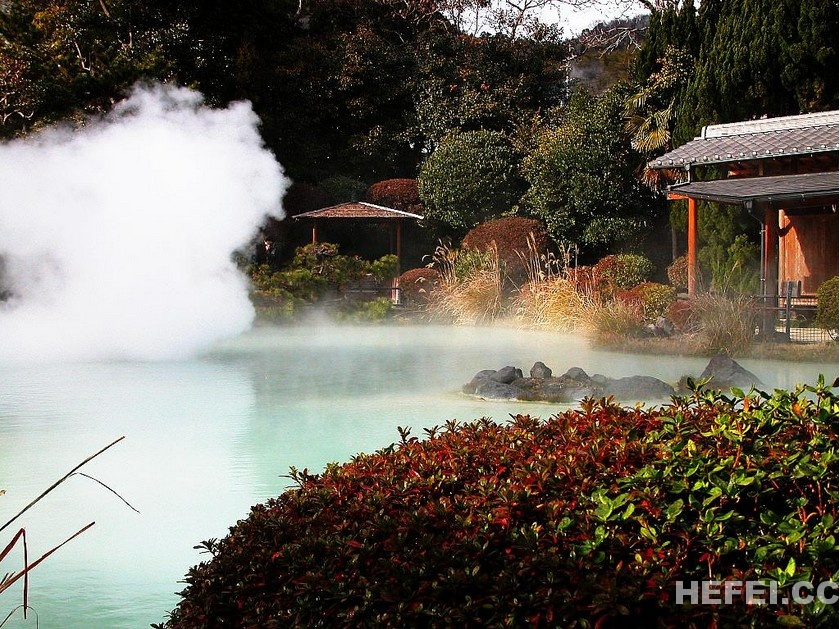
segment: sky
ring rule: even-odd
[[[559,13],[559,20],[555,20],[558,12],[554,9],[545,13],[543,17],[546,21],[556,22],[564,28],[566,36],[575,36],[585,29],[591,27],[597,23],[621,17],[631,17],[645,13],[642,3],[625,0],[603,0],[596,5],[582,9],[575,9],[571,7],[562,7]]]

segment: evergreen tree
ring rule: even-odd
[[[751,119],[765,115],[772,117],[836,108],[838,99],[837,47],[838,43],[838,13],[836,0],[704,0],[699,9],[700,28],[703,36],[695,74],[682,105],[681,121],[693,117],[695,132],[703,125]]]

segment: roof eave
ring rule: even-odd
[[[834,145],[833,147],[819,148],[805,152],[799,151],[792,151],[750,155],[729,156],[716,159],[701,159],[681,160],[678,162],[671,161],[667,164],[659,160],[655,160],[648,162],[647,166],[652,170],[686,170],[695,166],[714,165],[750,161],[757,161],[783,157],[807,157],[831,153],[837,153],[840,147]]]

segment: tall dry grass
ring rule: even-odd
[[[577,290],[573,282],[561,277],[558,277],[538,282],[530,282],[519,290],[511,305],[512,318],[520,325],[534,328],[567,331],[573,331],[584,327],[591,312],[598,307],[598,300]]]
[[[480,254],[474,251],[464,252],[442,245],[438,247],[432,257],[432,266],[441,273],[442,281],[430,292],[427,310],[432,319],[443,319],[454,323],[471,325],[492,323],[503,313],[505,300],[504,289],[504,274],[495,243],[491,249]]]
[[[699,351],[705,353],[723,353],[727,355],[740,354],[749,348],[753,341],[760,313],[753,299],[745,295],[731,295],[715,292],[702,292],[693,298],[688,325],[695,333],[694,341]]]
[[[582,326],[585,332],[598,344],[613,345],[629,338],[635,338],[641,336],[644,326],[644,309],[637,303],[618,300],[609,300],[598,303],[595,307],[590,309]]]
[[[518,325],[535,328],[568,331],[583,329],[592,312],[600,306],[600,296],[592,291],[582,290],[574,278],[574,270],[571,266],[573,251],[571,247],[561,247],[558,255],[548,252],[544,253],[537,250],[533,239],[528,240],[528,255],[521,256],[524,267],[527,271],[527,282],[520,287],[511,304],[511,316]]]

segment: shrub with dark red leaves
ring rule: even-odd
[[[674,325],[678,331],[687,331],[692,314],[692,308],[691,301],[684,299],[678,299],[669,305],[666,316]]]
[[[431,290],[441,281],[441,273],[435,269],[424,267],[409,270],[399,276],[399,283],[401,299],[404,303],[411,304],[420,304],[428,302]]]
[[[397,178],[377,182],[368,188],[364,196],[365,200],[371,203],[399,210],[422,215],[423,211],[423,205],[419,196],[417,180],[408,178]]]
[[[500,258],[504,262],[507,273],[516,277],[522,275],[526,266],[525,260],[529,259],[534,255],[538,256],[545,255],[549,248],[550,241],[545,226],[539,220],[523,217],[505,217],[485,222],[468,231],[461,244],[461,248],[482,251],[492,250],[494,242]]]
[[[584,400],[581,410],[566,411],[546,421],[520,415],[504,426],[485,419],[463,424],[452,422],[420,441],[401,428],[401,443],[342,465],[332,464],[320,475],[291,470],[296,487],[257,507],[222,540],[204,542],[214,557],[189,571],[181,600],[166,627],[308,627],[365,626],[632,627],[837,626],[837,605],[811,604],[748,605],[737,595],[729,606],[677,603],[675,582],[768,579],[777,583],[780,601],[797,581],[816,583],[838,579],[837,394],[821,384],[792,392],[746,393],[733,388],[732,397],[699,390],[660,409],[623,408],[606,401]]]
[[[668,279],[671,284],[677,291],[684,292],[688,286],[688,260],[686,254],[676,258],[667,268],[667,273]]]

